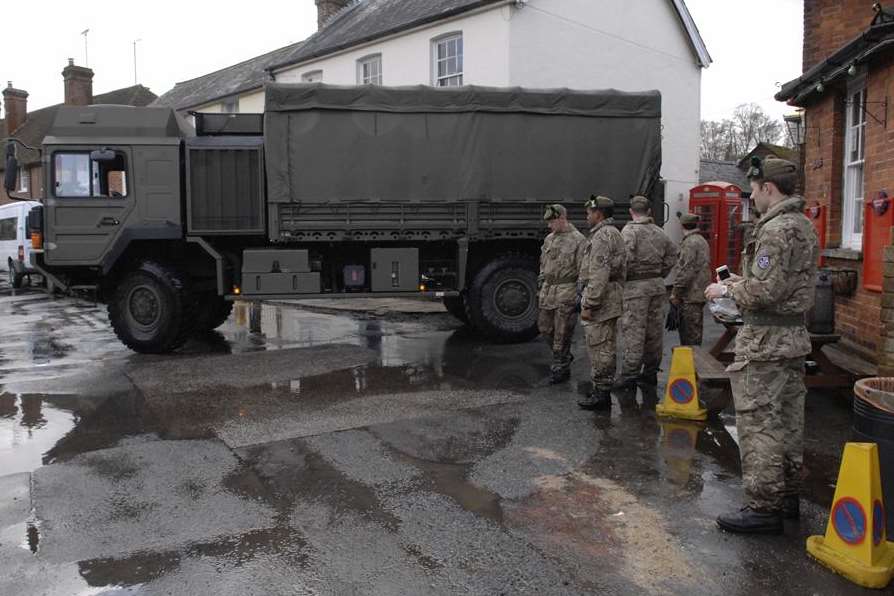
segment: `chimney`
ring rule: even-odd
[[[64,80],[64,105],[75,106],[89,105],[93,102],[92,85],[93,71],[85,67],[76,66],[73,59],[69,58],[68,64],[62,72]]]
[[[28,92],[14,88],[11,80],[2,92],[5,121],[5,130],[1,131],[5,136],[9,136],[25,122],[27,118],[27,102]]]
[[[337,13],[347,6],[352,0],[315,0],[318,12],[318,29],[322,29],[325,24]]]

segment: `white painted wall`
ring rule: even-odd
[[[663,176],[667,182],[666,198],[670,217],[666,229],[675,240],[682,235],[675,213],[688,210],[688,190],[698,182],[701,67],[670,0],[530,0],[521,9],[506,5],[443,22],[276,72],[278,82],[300,82],[302,74],[323,69],[323,83],[350,85],[357,82],[357,60],[376,53],[382,54],[383,84],[391,86],[432,84],[431,39],[461,30],[464,38],[464,84],[541,88],[562,87],[589,89],[614,88],[629,91],[659,89],[663,102]],[[264,99],[262,90],[240,96],[239,112],[263,112]],[[220,104],[212,104],[200,111],[220,111]]]
[[[579,89],[597,89],[612,88],[627,91],[658,89],[662,93],[663,153],[662,175],[667,182],[666,195],[670,217],[666,229],[673,238],[680,239],[681,231],[675,213],[688,210],[688,190],[698,183],[701,67],[670,0],[529,0],[527,6],[513,13],[510,28],[510,84],[528,87],[567,87]]]
[[[286,69],[276,73],[276,81],[292,83],[301,81],[301,75],[310,71],[323,69],[323,83],[346,85],[357,84],[357,60],[371,54],[382,53],[383,84],[389,86],[432,84],[432,64],[431,39],[453,32],[462,31],[464,47],[464,84],[506,86],[509,82],[509,26],[513,10],[508,5],[498,8],[439,23],[434,26],[412,31],[338,54]]]

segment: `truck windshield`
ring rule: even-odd
[[[116,159],[108,161],[92,161],[88,152],[56,152],[54,156],[54,185],[56,197],[84,198],[99,197],[119,198],[127,195],[126,156],[121,153],[116,153]]]

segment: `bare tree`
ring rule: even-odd
[[[782,137],[784,128],[781,122],[775,120],[765,113],[759,105],[752,103],[737,106],[730,119],[719,121],[701,121],[701,157],[705,159],[726,160],[737,160],[746,154],[760,142],[777,144]]]

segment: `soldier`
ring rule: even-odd
[[[734,276],[724,282],[712,284],[704,291],[707,299],[731,296],[739,307],[744,323],[736,339],[736,361],[728,367],[732,377],[744,486],[747,499],[746,508],[717,518],[717,523],[724,530],[743,533],[782,533],[784,518],[799,517],[799,496],[803,450],[804,404],[806,390],[803,380],[805,356],[811,352],[810,336],[805,326],[805,313],[813,305],[818,254],[818,243],[813,226],[803,213],[804,200],[793,195],[798,178],[796,165],[786,160],[768,158],[761,163],[758,159],[749,172],[753,199],[762,216],[755,228],[753,239],[747,243],[743,263],[744,278]]]
[[[686,346],[702,345],[704,307],[705,303],[704,290],[711,283],[710,266],[710,250],[707,242],[698,230],[699,216],[688,212],[680,218],[684,233],[680,246],[676,276],[670,298],[670,302],[680,308],[680,322],[679,326],[680,344]]]
[[[650,386],[657,386],[657,374],[661,361],[667,296],[663,279],[669,274],[677,260],[678,248],[652,220],[649,200],[641,195],[631,198],[630,211],[632,221],[625,226],[621,232],[627,251],[627,275],[624,287],[624,312],[622,323],[624,334],[624,343],[621,375],[616,386],[625,390],[634,389],[637,379]]]
[[[613,221],[614,202],[606,196],[592,197],[586,204],[588,223],[591,227],[590,236],[581,270],[581,279],[586,280],[586,285],[583,291],[581,319],[584,326],[588,352],[590,357],[593,389],[578,405],[584,410],[607,410],[611,408],[611,389],[615,374],[617,353],[617,322],[623,311],[623,295],[622,282],[625,278],[626,264],[626,254],[623,240]]]
[[[551,232],[546,238],[542,248],[538,281],[540,286],[538,327],[553,351],[553,362],[551,368],[551,383],[560,383],[570,378],[570,365],[573,360],[571,345],[577,317],[577,284],[580,267],[586,246],[586,239],[567,218],[567,211],[561,204],[547,205],[544,217]]]

